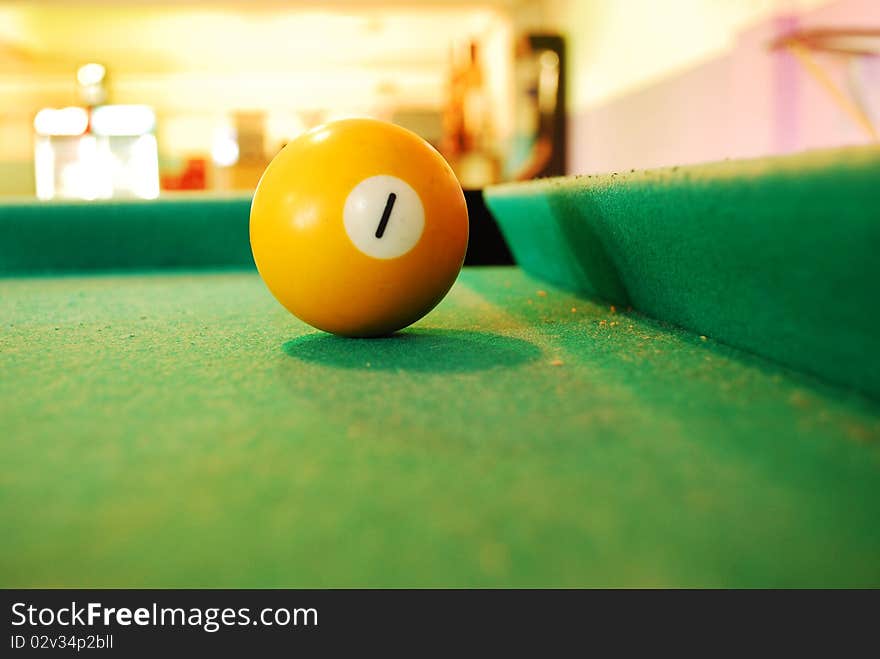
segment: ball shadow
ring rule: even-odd
[[[283,351],[292,358],[337,368],[364,370],[427,372],[433,373],[474,372],[495,368],[515,366],[537,359],[542,352],[529,341],[491,333],[465,330],[412,329],[383,338],[355,339],[338,337],[330,334],[312,334],[283,343]]]

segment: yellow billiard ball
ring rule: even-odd
[[[468,240],[468,217],[463,192],[450,166],[425,140],[402,127],[371,119],[345,119],[320,126],[291,141],[269,164],[257,187],[250,212],[250,244],[259,273],[274,296],[295,316],[318,329],[344,336],[363,337],[388,335],[413,323],[434,308],[450,289],[462,267]]]

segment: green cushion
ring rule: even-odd
[[[226,268],[253,268],[253,261],[249,245],[248,224],[251,197],[195,194],[164,196],[156,200],[74,201],[37,202],[31,199],[3,203],[0,207],[0,275],[108,270],[221,267]]]
[[[519,264],[529,272],[574,291],[635,309],[660,319],[880,398],[880,306],[877,302],[880,269],[880,148],[852,148],[746,161],[733,161],[656,170],[561,178],[489,188],[484,194]]]

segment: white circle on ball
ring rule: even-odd
[[[418,243],[424,228],[425,217],[423,204],[418,194],[408,183],[397,177],[386,175],[377,175],[364,180],[354,187],[346,199],[343,212],[344,225],[348,236],[358,249],[369,256],[380,259],[397,258],[407,253]]]

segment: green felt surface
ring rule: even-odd
[[[533,280],[517,269],[465,270],[447,299],[416,327],[388,340],[346,340],[317,333],[285,313],[253,273],[137,274],[126,276],[0,279],[0,586],[869,586],[880,586],[880,417],[877,403],[635,314],[616,312]]]
[[[585,177],[559,178],[487,189],[485,196],[519,264],[529,272],[572,290],[634,308],[644,313],[880,398],[880,307],[877,303],[880,275],[880,148],[870,147],[814,152],[781,157]]]

